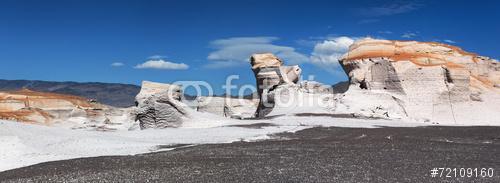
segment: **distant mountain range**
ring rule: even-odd
[[[74,95],[96,100],[101,103],[112,106],[119,107],[129,107],[135,105],[135,96],[140,92],[140,86],[129,84],[104,83],[92,82],[85,83],[71,82],[55,82],[47,81],[25,80],[0,80],[0,91],[6,91],[19,90],[24,88],[36,91],[45,92],[50,92],[64,94]]]
[[[19,90],[24,88],[36,91],[45,92],[49,92],[79,96],[90,99],[94,99],[103,104],[104,104],[116,107],[129,107],[135,105],[135,97],[140,91],[141,87],[136,85],[128,84],[109,83],[91,82],[82,83],[76,82],[55,82],[49,81],[27,80],[0,80],[0,91],[8,91]],[[348,82],[340,82],[332,86],[334,93],[342,93],[346,91],[348,86]],[[190,96],[185,94],[185,98],[189,100],[194,100],[197,96]],[[245,96],[245,98],[253,98],[250,96]]]

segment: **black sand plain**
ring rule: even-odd
[[[371,129],[361,128],[316,127],[293,133],[276,134],[276,139],[256,142],[237,142],[226,144],[212,144],[189,146],[178,145],[176,150],[129,156],[112,156],[74,159],[44,163],[12,170],[0,172],[0,182],[496,182],[500,182],[500,127],[452,127],[433,126],[429,127],[396,128],[384,127]],[[494,176],[485,178],[479,177],[430,177],[431,169],[440,167],[461,168],[494,168]],[[254,125],[248,128],[260,128]]]

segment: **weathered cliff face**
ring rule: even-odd
[[[111,130],[110,123],[125,123],[128,116],[126,109],[117,109],[80,97],[75,96],[43,92],[39,92],[23,89],[23,90],[7,92],[0,92],[0,119],[11,120],[15,121],[49,125],[62,125],[77,126],[80,128],[98,128],[102,130]]]
[[[500,65],[498,61],[466,52],[457,47],[438,43],[409,41],[396,41],[369,39],[365,39],[356,42],[351,46],[349,51],[340,59],[340,63],[350,79],[350,90],[345,94],[350,103],[356,110],[363,109],[369,111],[377,108],[385,112],[387,117],[407,117],[424,121],[443,122],[457,122],[463,105],[473,105],[473,102],[486,101],[494,104],[498,99],[500,80]],[[388,100],[370,102],[354,99],[354,93],[372,98],[377,96]]]
[[[182,91],[180,86],[146,81],[143,81],[141,90],[136,97],[136,101],[137,107],[134,111],[135,118],[139,123],[141,129],[154,128],[179,127],[185,119],[189,117],[189,110],[188,106],[181,102]]]
[[[49,124],[54,122],[59,119],[68,118],[74,116],[84,116],[90,113],[94,110],[102,110],[104,106],[91,102],[83,98],[69,95],[65,95],[50,93],[37,92],[25,89],[22,90],[9,92],[0,92],[0,118],[2,119],[19,121],[23,122],[42,123]],[[81,111],[81,114],[74,115],[77,111]]]

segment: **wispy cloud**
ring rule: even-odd
[[[133,68],[140,69],[153,69],[172,70],[185,70],[189,68],[190,67],[186,64],[182,63],[176,63],[167,61],[160,59],[156,60],[149,60],[143,63],[137,65]]]
[[[407,39],[412,38],[413,38],[417,36],[418,34],[418,32],[407,32],[401,35],[402,38],[409,38]]]
[[[379,34],[391,34],[394,32],[390,31],[378,31]]]
[[[422,4],[421,4],[414,2],[399,2],[397,3],[387,4],[379,6],[374,7],[360,8],[356,9],[356,12],[360,15],[370,17],[390,16],[391,15],[401,14],[413,11],[418,9],[422,7]]]
[[[453,44],[456,43],[455,41],[447,39],[446,39],[442,41],[444,41],[444,42]]]
[[[154,55],[147,58],[153,60],[158,60],[167,58],[167,56],[159,55]]]
[[[312,64],[333,74],[338,74],[342,72],[338,61],[340,57],[348,51],[350,46],[357,40],[362,39],[362,37],[334,36],[326,36],[322,37],[311,37],[307,39],[298,40],[297,44],[307,47],[313,47],[312,53],[306,54],[298,53],[294,48],[287,46],[282,46],[272,43],[279,38],[273,37],[242,37],[223,39],[212,41],[210,45],[218,50],[216,50],[208,55],[207,59],[211,62],[204,66],[206,68],[219,68],[240,66],[244,63],[248,63],[251,54],[262,52],[269,52],[273,53],[283,60],[288,64],[302,63],[305,64]]]
[[[211,61],[206,67],[212,68],[229,67],[239,65],[244,63],[248,63],[251,55],[255,53],[261,53],[268,52],[272,53],[285,60],[290,64],[296,64],[308,61],[308,58],[306,55],[299,53],[293,47],[278,45],[273,42],[279,39],[276,37],[234,37],[230,38],[222,39],[215,40],[210,43],[210,46],[216,49],[207,56],[207,59]]]
[[[113,67],[121,67],[125,65],[124,63],[120,62],[115,62],[110,65]]]

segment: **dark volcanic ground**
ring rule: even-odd
[[[281,134],[277,135],[280,140],[275,140],[256,142],[240,142],[228,144],[201,145],[163,152],[131,156],[98,157],[77,159],[45,163],[0,173],[0,182],[149,182],[347,182],[500,182],[500,127],[419,127],[417,128],[389,128],[367,129],[339,128],[316,128],[304,130],[293,134]],[[430,178],[430,170],[435,167],[466,168],[495,168],[494,178]]]

